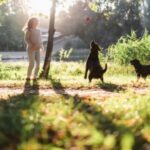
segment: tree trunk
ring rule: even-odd
[[[53,0],[52,2],[52,6],[50,16],[49,31],[48,42],[46,54],[44,63],[42,73],[41,71],[40,78],[44,78],[47,79],[49,74],[51,59],[52,52],[53,48],[53,44],[55,29],[55,20],[56,4],[56,0]]]

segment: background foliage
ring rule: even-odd
[[[147,30],[145,33],[143,37],[144,38],[138,39],[136,33],[133,31],[131,35],[132,36],[128,36],[122,37],[118,40],[117,44],[110,46],[109,51],[109,55],[111,59],[120,64],[127,64],[133,59],[138,59],[144,63],[149,63],[150,53],[150,35],[148,35]]]
[[[9,1],[6,3],[2,3],[2,5],[0,5],[0,49],[1,51],[6,50],[22,50],[24,46],[23,38],[23,34],[22,29],[28,16],[26,12],[24,10],[21,2],[20,4],[18,0],[12,0],[14,1]]]
[[[101,44],[102,47],[106,48],[113,43],[117,42],[118,39],[122,36],[127,34],[131,34],[131,31],[134,30],[137,32],[137,36],[139,37],[143,36],[144,28],[149,26],[148,22],[149,22],[148,16],[147,18],[147,22],[145,22],[145,17],[147,16],[145,15],[149,13],[149,4],[144,5],[142,1],[138,0],[129,0],[131,1],[122,0],[112,1],[108,0],[104,1],[102,0],[95,3],[90,3],[90,5],[87,4],[82,1],[79,1],[69,9],[69,12],[62,12],[58,18],[57,21],[56,28],[62,32],[64,34],[68,35],[73,34],[81,38],[86,44],[88,47],[90,40],[94,39]],[[141,9],[143,9],[143,14],[141,10]]]
[[[150,2],[147,0],[129,0],[131,1],[125,0],[100,0],[94,1],[94,0],[89,3],[81,0],[78,0],[74,5],[70,6],[69,10],[60,12],[56,17],[56,31],[60,32],[64,35],[74,35],[80,38],[84,43],[79,47],[89,47],[89,42],[94,39],[101,44],[101,46],[105,49],[112,44],[116,43],[119,38],[124,35],[131,34],[131,31],[134,30],[137,32],[137,37],[141,37],[144,32],[144,28],[148,28],[147,29],[149,33],[150,27],[149,28],[150,20],[150,16],[149,18],[150,10]],[[1,0],[0,11],[0,50],[22,50],[23,46],[23,34],[21,30],[25,22],[28,17],[28,12],[24,10],[25,4],[23,0],[18,0],[8,1],[3,4]],[[49,19],[44,17],[45,16],[40,16],[41,22],[42,27],[46,28],[48,27]]]

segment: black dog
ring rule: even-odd
[[[145,80],[147,76],[150,75],[150,65],[142,65],[139,60],[135,59],[131,61],[130,60],[131,65],[133,65],[135,69],[137,75],[137,79],[138,81],[140,77],[144,78]]]
[[[86,67],[85,76],[84,78],[86,79],[87,78],[87,74],[89,70],[89,77],[88,75],[89,81],[90,83],[92,80],[93,79],[101,79],[102,82],[104,82],[103,75],[107,70],[107,65],[106,63],[105,68],[104,70],[100,64],[98,56],[98,52],[102,50],[100,49],[98,44],[94,41],[92,41],[90,45],[90,47],[91,51],[86,63]]]

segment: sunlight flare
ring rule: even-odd
[[[38,14],[49,15],[50,10],[51,6],[51,0],[38,0],[40,1],[34,0],[28,0],[28,7],[31,15],[32,14]],[[58,13],[63,10],[63,11],[67,11],[68,10],[70,6],[74,4],[75,0],[67,0],[63,1],[60,1],[57,5],[57,13]]]
[[[51,5],[51,1],[49,0],[38,1],[36,0],[28,0],[28,6],[31,14],[34,14],[38,13],[36,14],[40,13],[46,15],[48,15],[50,10]]]

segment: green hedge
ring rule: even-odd
[[[149,63],[150,65],[150,34],[149,36],[146,30],[145,33],[141,39],[137,38],[136,33],[133,31],[131,35],[132,36],[129,36],[121,37],[115,45],[110,46],[108,51],[109,53],[109,58],[115,62],[117,63],[126,65],[127,64],[131,61],[129,60],[135,59],[135,58],[140,60],[143,63]]]

